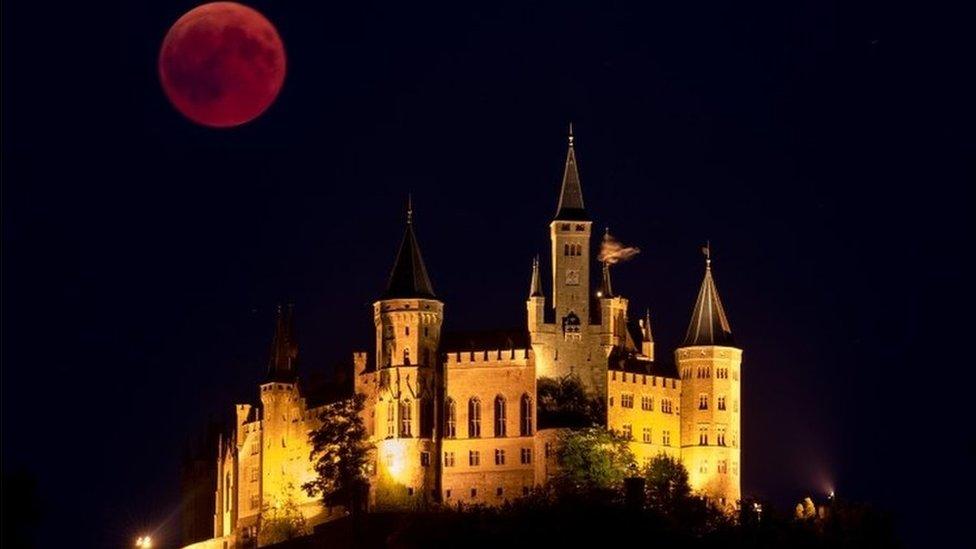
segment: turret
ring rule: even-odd
[[[644,318],[640,320],[641,344],[641,354],[653,361],[654,359],[654,343],[650,319],[649,310],[646,310]]]
[[[372,499],[379,509],[411,509],[423,507],[439,494],[437,483],[438,450],[435,446],[435,423],[441,391],[439,370],[437,362],[443,316],[443,303],[436,298],[422,258],[414,230],[412,204],[408,203],[406,228],[386,290],[374,305],[374,317],[379,384],[374,401],[366,404],[374,407],[374,431],[379,439],[376,447],[378,464]]]
[[[675,358],[682,381],[681,396],[681,431],[682,459],[689,473],[689,480],[693,489],[726,508],[732,509],[741,497],[740,456],[741,425],[740,402],[741,349],[735,346],[730,326],[715,284],[711,267],[710,246],[703,249],[706,260],[705,274],[683,343],[675,352]]]
[[[531,333],[539,331],[544,323],[545,305],[546,300],[542,289],[539,259],[537,255],[533,260],[532,273],[529,296],[527,300],[528,329]]]

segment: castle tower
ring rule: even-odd
[[[377,365],[379,370],[379,385],[376,395],[374,432],[376,436],[377,468],[372,497],[376,507],[382,509],[418,509],[438,497],[439,452],[435,444],[440,382],[438,354],[443,316],[443,303],[436,298],[422,258],[414,231],[412,205],[408,205],[406,230],[386,290],[374,305]]]
[[[610,274],[610,262],[602,262],[602,279],[600,287],[596,294],[599,299],[601,314],[601,332],[600,343],[608,355],[613,347],[627,347],[627,317],[628,299],[614,294]],[[605,238],[609,238],[609,232],[607,232]]]
[[[301,481],[308,480],[309,472],[308,454],[309,447],[302,416],[305,408],[304,400],[300,394],[296,369],[298,350],[293,331],[293,306],[285,308],[278,306],[274,334],[265,382],[260,385],[261,415],[260,454],[260,506],[282,505],[289,500],[297,504],[305,504],[308,498],[301,489]],[[244,433],[239,434],[240,452],[249,459],[257,453],[257,449],[244,447]],[[238,407],[238,424],[243,423],[251,411]],[[249,481],[254,472],[248,472]],[[261,511],[250,506],[251,511]]]
[[[681,392],[681,457],[688,471],[691,487],[724,507],[734,506],[741,498],[740,463],[740,383],[742,350],[735,346],[730,327],[712,275],[710,249],[705,247],[706,270],[684,341],[675,352],[675,358],[682,381]]]
[[[556,313],[556,323],[562,327],[585,326],[589,321],[590,293],[590,249],[591,223],[584,207],[582,192],[574,147],[574,137],[570,126],[567,155],[557,212],[550,226],[551,248],[553,272],[553,307]]]
[[[530,334],[540,330],[545,321],[545,297],[542,288],[539,258],[535,257],[533,260],[532,273],[530,288],[530,293],[527,301],[528,327]]]

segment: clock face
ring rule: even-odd
[[[568,270],[566,273],[566,285],[579,285],[580,279],[579,271],[575,270]]]

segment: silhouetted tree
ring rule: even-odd
[[[662,453],[657,456],[644,468],[643,473],[646,482],[645,486],[648,506],[665,513],[675,505],[680,503],[690,497],[691,491],[688,479],[688,473],[683,464],[675,458]]]
[[[366,398],[360,393],[352,397],[325,406],[320,416],[322,425],[310,434],[312,449],[310,456],[317,475],[315,479],[303,484],[303,489],[311,496],[321,495],[323,503],[327,506],[345,506],[353,515],[361,510],[365,494],[368,489],[367,468],[371,446],[367,441],[367,432],[361,416]]]
[[[558,379],[548,378],[540,378],[537,382],[538,418],[537,420],[539,428],[581,428],[596,425],[605,425],[606,409],[601,399],[589,397],[576,376],[566,376]]]

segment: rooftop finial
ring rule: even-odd
[[[706,269],[710,270],[710,266],[711,262],[710,241],[706,240],[706,245],[702,248],[702,252],[705,257],[706,261]]]
[[[412,203],[412,194],[408,193],[407,216],[407,223],[410,224],[412,223],[412,216],[413,212]]]
[[[571,121],[569,124],[568,142],[571,147],[573,146],[574,142],[573,124]]]

